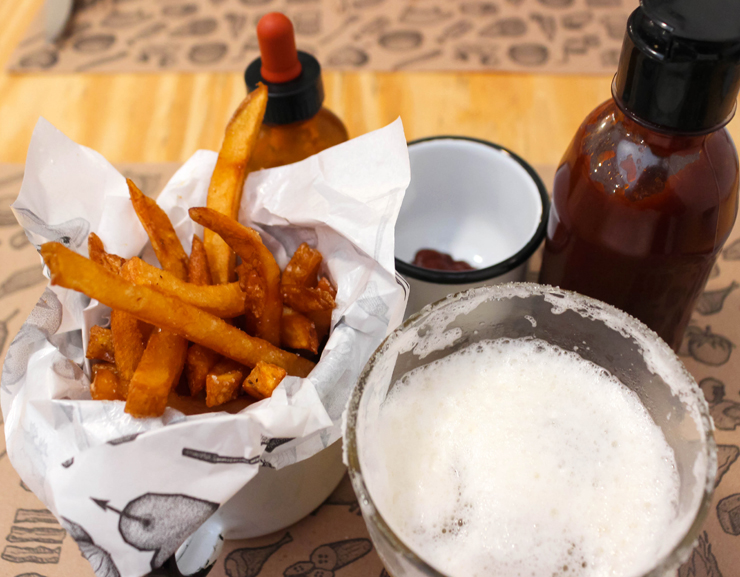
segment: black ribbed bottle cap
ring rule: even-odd
[[[245,72],[245,80],[248,92],[255,90],[260,82],[268,86],[268,100],[264,120],[268,124],[288,124],[309,119],[316,115],[322,107],[324,99],[324,92],[320,64],[313,56],[305,52],[298,51],[298,58],[302,68],[301,74],[293,80],[283,83],[269,83],[262,78],[261,71],[261,57],[250,63]]]
[[[619,106],[628,114],[660,130],[686,134],[711,132],[725,125],[734,115],[740,82],[740,0],[641,0],[641,6],[632,13],[628,21],[618,69],[612,88],[613,95]]]

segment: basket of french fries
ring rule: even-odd
[[[393,261],[393,228],[409,178],[408,156],[400,121],[290,166],[245,174],[264,112],[267,92],[259,88],[240,105],[228,126],[220,153],[199,151],[178,170],[155,201],[122,176],[99,154],[74,143],[43,119],[37,125],[30,145],[22,190],[12,209],[44,261],[50,284],[11,345],[3,368],[1,396],[9,458],[25,483],[61,521],[99,576],[139,576],[165,564],[202,525],[220,518],[220,534],[226,537],[252,536],[273,531],[304,516],[326,497],[342,476],[340,445],[342,415],[351,389],[371,352],[402,319],[406,300],[404,283],[396,278]]]

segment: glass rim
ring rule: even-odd
[[[414,567],[430,577],[451,577],[432,566],[411,549],[391,528],[376,506],[365,483],[359,457],[356,426],[360,404],[370,376],[376,363],[399,337],[413,328],[431,313],[469,295],[484,292],[490,292],[489,300],[500,300],[517,297],[511,289],[522,288],[530,291],[526,297],[554,294],[568,295],[586,304],[594,304],[611,316],[631,320],[630,325],[652,341],[658,344],[662,354],[669,354],[679,363],[682,377],[694,385],[700,419],[707,465],[701,500],[691,523],[682,538],[646,572],[629,577],[663,577],[666,571],[679,565],[685,561],[693,548],[710,509],[717,469],[716,446],[708,404],[694,378],[674,351],[653,331],[640,321],[613,306],[575,292],[537,283],[515,282],[473,288],[449,295],[426,306],[411,316],[384,339],[368,360],[350,396],[348,404],[344,440],[349,476],[354,490],[360,502],[367,510],[362,511],[365,521],[375,527],[400,555]]]

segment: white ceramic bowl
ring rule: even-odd
[[[395,229],[396,238],[395,245],[396,267],[410,285],[409,301],[406,311],[407,316],[451,293],[484,285],[525,280],[527,262],[544,238],[549,206],[547,191],[537,173],[521,158],[505,148],[486,141],[458,136],[440,136],[411,141],[408,146],[411,168],[411,182],[404,199]],[[426,269],[411,264],[417,251],[425,248],[446,253],[473,266],[477,270],[457,272]]]

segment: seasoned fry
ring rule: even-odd
[[[111,328],[114,350],[114,355],[119,372],[121,391],[125,396],[128,390],[128,384],[134,374],[144,352],[144,342],[136,319],[124,311],[111,307]]]
[[[252,337],[213,315],[149,288],[134,285],[109,272],[102,267],[68,249],[59,243],[51,243],[41,245],[40,252],[50,271],[53,284],[82,292],[114,309],[126,312],[141,320],[174,332],[249,367],[254,367],[260,360],[283,367],[290,375],[306,377],[315,364],[306,359],[282,350],[261,339]]]
[[[307,243],[302,243],[295,252],[291,258],[283,273],[282,280],[282,285],[289,285],[306,286],[311,287],[316,286],[318,271],[323,259],[321,253],[317,250],[310,248]]]
[[[119,374],[118,369],[114,363],[99,362],[92,364],[91,368],[93,377],[97,374],[98,371],[104,369],[112,371],[117,377]]]
[[[197,235],[193,235],[191,251],[190,257],[188,263],[188,282],[200,286],[205,286],[213,284],[209,265],[204,245]]]
[[[298,313],[288,307],[284,307],[281,328],[281,346],[292,349],[307,350],[315,354],[318,352],[319,340],[315,324],[307,317]]]
[[[168,396],[170,391],[179,378],[184,365],[187,352],[187,341],[174,335],[167,331],[161,330],[152,334],[143,356],[129,385],[125,411],[135,417],[141,418],[161,416],[165,410]]]
[[[247,265],[257,272],[264,281],[264,296],[261,314],[256,319],[256,336],[276,345],[280,344],[280,325],[282,314],[282,298],[280,290],[280,270],[273,256],[262,242],[258,233],[252,229],[245,227],[234,220],[208,208],[191,208],[189,214],[194,221],[215,232],[238,254]]]
[[[250,93],[235,112],[227,127],[224,139],[209,186],[207,201],[207,206],[215,211],[232,218],[236,219],[247,170],[247,166],[253,151],[267,104],[267,87],[261,84],[257,89]],[[216,233],[206,229],[204,236],[204,243],[215,284],[222,284],[234,280],[235,257],[232,251]]]
[[[206,378],[206,406],[211,407],[217,406],[235,398],[242,383],[248,371],[244,366],[230,359],[220,359],[208,374]]]
[[[324,311],[331,311],[336,305],[334,299],[331,294],[316,287],[312,288],[294,285],[282,285],[282,293],[285,304],[298,311],[304,314],[311,312]]]
[[[126,400],[121,392],[119,386],[119,378],[115,371],[110,368],[98,363],[97,368],[94,372],[94,376],[90,388],[91,395],[93,400]]]
[[[138,217],[146,231],[158,260],[164,269],[171,273],[181,280],[186,280],[188,276],[188,257],[183,248],[166,213],[160,208],[154,200],[145,196],[130,179],[127,179],[131,200]]]
[[[138,285],[150,287],[162,293],[170,295],[219,317],[226,318],[232,318],[244,313],[246,305],[246,294],[242,291],[238,282],[209,286],[199,286],[182,281],[166,271],[157,268],[150,265],[135,256],[126,262],[123,268],[125,278]]]
[[[111,363],[115,361],[113,341],[112,333],[111,329],[107,329],[96,325],[90,328],[88,347],[86,351],[86,358],[105,361]]]
[[[194,344],[189,347],[186,361],[188,386],[191,395],[194,396],[204,389],[206,384],[206,377],[219,359],[219,354],[207,348],[197,344]]]
[[[337,298],[336,297],[337,291],[331,284],[327,277],[321,277],[317,284],[317,289],[321,290],[330,294],[333,299]]]
[[[259,362],[245,379],[242,386],[245,391],[251,396],[257,399],[262,399],[270,397],[275,389],[287,374],[285,370],[277,366],[263,362]]]
[[[319,340],[323,340],[328,334],[331,328],[332,314],[332,310],[323,310],[321,311],[308,312],[304,315],[311,320],[315,325]],[[326,277],[323,277],[319,280],[316,288],[325,292],[331,295],[332,299],[336,298],[337,291]]]

